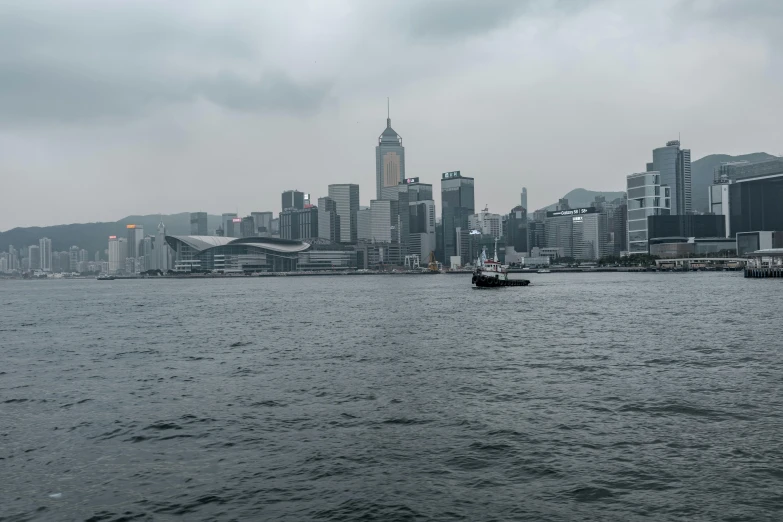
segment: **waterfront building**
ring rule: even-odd
[[[386,243],[397,242],[398,237],[396,227],[396,220],[394,219],[397,213],[398,202],[387,199],[382,200],[372,200],[370,205],[371,221],[371,239],[375,242]]]
[[[528,247],[532,250],[534,248],[546,248],[546,243],[545,222],[536,219],[528,222]],[[544,211],[544,221],[546,218],[546,211]]]
[[[740,232],[736,234],[735,242],[736,246],[736,252],[738,256],[744,256],[751,252],[759,250],[778,249],[783,249],[783,231],[755,231],[753,232]]]
[[[164,237],[174,254],[174,270],[178,272],[202,272],[207,271],[230,272],[281,272],[297,270],[298,254],[309,250],[310,244],[302,241],[263,237],[237,238],[210,236],[168,236]]]
[[[339,217],[339,241],[342,243],[355,243],[357,240],[357,229],[356,214],[359,208],[359,185],[355,184],[332,184],[328,186],[328,197],[334,201],[336,212]]]
[[[441,180],[442,218],[443,233],[444,263],[453,256],[457,255],[458,228],[468,232],[468,217],[475,213],[474,179],[470,177],[463,177],[460,171],[443,172]],[[467,257],[462,258],[462,264],[466,264],[472,261]]]
[[[190,229],[191,235],[200,236],[204,236],[208,235],[208,217],[206,212],[195,212],[190,214]]]
[[[165,273],[167,271],[171,268],[171,252],[165,240],[166,230],[165,224],[161,221],[158,225],[157,229],[157,233],[155,237],[155,254],[157,258],[157,269],[158,269]]]
[[[235,229],[235,223],[241,223],[241,219],[238,218],[236,213],[223,213],[221,216],[221,226],[223,230],[223,237],[238,237],[240,231],[238,225]],[[234,221],[236,219],[239,221]]]
[[[144,230],[142,225],[128,224],[126,228],[127,253],[128,257],[135,258],[139,257],[139,247],[144,235]]]
[[[389,199],[383,189],[393,189],[405,179],[405,151],[402,143],[402,139],[391,127],[391,122],[389,114],[387,114],[387,126],[379,137],[376,149],[376,200]]]
[[[660,177],[660,185],[670,187],[670,213],[681,215],[692,213],[691,151],[687,149],[680,149],[680,140],[673,140],[666,143],[666,147],[654,148],[653,155],[652,169],[647,172],[657,172]],[[706,186],[702,197],[707,198]]]
[[[37,245],[32,245],[28,247],[28,255],[29,263],[28,270],[41,270],[41,262],[40,247]]]
[[[52,261],[53,257],[52,248],[52,244],[51,239],[43,237],[39,240],[39,244],[40,264],[41,270],[48,272],[52,272]]]
[[[361,207],[357,212],[357,241],[372,241],[372,213],[370,207]]]
[[[124,270],[126,260],[128,256],[127,251],[127,239],[116,236],[109,236],[108,251],[109,249],[109,273],[114,274]]]
[[[240,237],[251,237],[256,236],[256,230],[255,221],[252,216],[248,216],[241,218],[240,224]]]
[[[80,249],[79,252],[79,262],[81,262],[85,263],[89,262],[89,252],[85,249]]]
[[[721,214],[726,224],[726,237],[735,237],[737,233],[764,230],[783,230],[783,159],[775,159],[739,165],[724,165],[716,170],[716,178],[718,182],[710,187],[709,197],[710,207],[713,213]]]
[[[270,225],[271,233],[271,237],[275,237],[279,238],[280,234],[280,225],[279,218],[273,218],[271,221]]]
[[[631,174],[627,176],[627,244],[629,253],[648,253],[648,216],[671,215],[671,197],[670,186],[662,185],[660,173],[655,171]]]
[[[584,207],[580,208],[547,212],[546,231],[546,239],[547,247],[562,249],[564,257],[580,260],[598,260],[605,251],[605,243],[607,235],[605,214],[600,213],[595,207]]]
[[[288,190],[282,193],[281,210],[282,211],[289,209],[293,209],[300,210],[304,209],[304,198],[305,194],[297,190]]]
[[[670,237],[698,237],[702,238],[711,237],[727,237],[725,231],[725,221],[722,215],[654,215],[648,217],[648,225],[647,227],[650,241],[655,238]]]
[[[94,257],[94,261],[97,263],[100,263],[101,261],[101,253],[98,249],[95,253]]]
[[[70,251],[63,251],[59,253],[59,273],[66,273],[70,271]]]
[[[654,256],[662,258],[681,258],[695,255],[710,256],[714,256],[720,254],[736,255],[736,243],[734,239],[723,237],[706,237],[702,238],[694,237],[660,237],[649,239],[649,253]]]

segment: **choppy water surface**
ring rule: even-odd
[[[783,513],[783,286],[779,280],[748,280],[728,274],[533,274],[531,287],[472,291],[468,276],[279,278],[229,280],[0,282],[0,520],[267,520],[507,520],[779,520]]]

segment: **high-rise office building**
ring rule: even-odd
[[[51,239],[47,238],[40,238],[39,243],[40,267],[42,271],[48,272],[52,272],[52,246]]]
[[[69,268],[71,272],[78,272],[79,254],[79,250],[78,246],[72,246],[69,250]]]
[[[190,214],[190,234],[194,236],[208,236],[208,217],[206,212],[195,212]]]
[[[262,237],[269,237],[271,234],[271,222],[273,218],[273,212],[251,212],[251,217],[253,218],[255,227],[256,234]]]
[[[372,215],[370,207],[362,207],[357,212],[357,241],[372,241]]]
[[[340,243],[340,233],[339,218],[337,211],[336,204],[334,200],[328,197],[323,197],[318,199],[318,224],[319,228],[318,237],[335,243]]]
[[[391,127],[391,122],[389,114],[387,114],[387,126],[379,137],[376,149],[376,199],[388,199],[384,194],[384,188],[394,188],[405,179],[405,151],[402,143],[402,139]]]
[[[529,252],[528,245],[528,222],[526,209],[522,204],[512,209],[507,220],[505,233],[507,254],[509,249],[513,248],[514,252],[518,254],[525,255]]]
[[[109,236],[108,248],[109,252],[109,273],[114,274],[124,269],[127,256],[127,239],[118,237],[113,235],[114,236]]]
[[[491,213],[486,209],[468,217],[468,228],[473,231],[478,231],[482,234],[494,237],[499,237],[503,235],[502,226],[502,215]]]
[[[436,210],[434,201],[430,199],[426,200],[411,200],[409,203],[409,231],[408,254],[415,254],[419,255],[420,262],[423,264],[429,261],[430,253],[434,253],[437,249],[436,240]]]
[[[355,184],[333,184],[328,186],[328,197],[334,201],[336,212],[339,217],[340,239],[340,243],[355,243],[357,240],[357,229],[356,214],[359,208],[359,185]]]
[[[89,262],[89,252],[85,249],[80,249],[79,252],[79,262],[81,263],[85,263]]]
[[[280,237],[283,239],[296,240],[301,240],[317,238],[319,233],[318,208],[312,205],[307,208],[301,209],[289,208],[280,213]]]
[[[304,193],[297,190],[288,190],[282,193],[281,211],[284,211],[288,209],[295,209],[300,210],[304,208]]]
[[[521,205],[524,210],[525,208],[526,213],[528,208],[527,203],[527,191],[526,187],[522,187],[521,198]]]
[[[239,228],[238,223],[241,223],[241,218],[237,223],[233,220],[238,219],[236,213],[223,213],[221,217],[221,223],[224,237],[239,237]]]
[[[242,218],[240,224],[240,237],[252,237],[256,236],[256,232],[255,219],[251,216],[247,216]]]
[[[608,234],[606,228],[606,215],[594,207],[579,208],[547,212],[546,231],[546,239],[547,247],[560,249],[565,257],[580,260],[597,260],[604,254],[606,249],[605,245]]]
[[[396,227],[396,209],[398,202],[391,200],[372,200],[370,205],[371,221],[371,235],[374,242],[386,243],[397,242],[398,237]]]
[[[653,150],[652,170],[647,172],[658,172],[660,176],[660,185],[669,187],[671,196],[671,214],[687,214],[692,213],[691,160],[691,151],[687,149],[681,149],[679,140],[668,141],[665,147],[661,147]]]
[[[662,184],[662,175],[656,171],[646,172],[627,175],[627,214],[628,218],[627,233],[627,246],[629,253],[648,253],[648,216],[671,214],[671,192],[670,187]]]
[[[157,229],[157,233],[155,237],[155,254],[157,259],[156,268],[164,272],[172,268],[170,249],[165,239],[166,233],[166,228],[164,222],[159,222]]]
[[[129,224],[126,227],[127,253],[127,257],[136,259],[139,255],[139,246],[144,236],[143,225]]]
[[[450,263],[450,257],[457,255],[457,228],[463,229],[467,234],[468,226],[468,218],[475,213],[474,179],[469,177],[463,177],[459,171],[443,172],[441,180],[442,216],[444,258],[440,260],[445,264]],[[471,262],[467,255],[462,260],[462,265]]]
[[[59,272],[64,273],[70,272],[70,251],[63,251],[58,253],[59,261]]]
[[[28,247],[29,270],[41,270],[41,264],[40,247],[37,245],[32,245]]]

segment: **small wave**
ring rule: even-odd
[[[607,489],[598,487],[581,487],[568,491],[566,494],[578,502],[589,502],[600,501],[605,499],[614,497],[615,495]]]
[[[429,420],[422,419],[400,418],[392,418],[382,421],[383,424],[398,425],[413,425],[426,424],[432,422]]]
[[[159,431],[170,430],[181,430],[182,427],[174,423],[159,422],[148,426],[143,429],[146,430],[155,430]]]

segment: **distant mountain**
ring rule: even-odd
[[[589,207],[595,200],[595,196],[603,196],[608,203],[615,199],[625,197],[625,192],[592,191],[581,188],[577,188],[569,192],[563,197],[568,200],[569,206],[572,208]],[[557,202],[546,207],[546,210],[556,210]]]
[[[696,212],[700,212],[705,213],[709,211],[708,196],[708,188],[713,182],[713,178],[714,168],[724,162],[745,161],[753,162],[771,159],[776,157],[766,153],[761,152],[743,155],[733,156],[722,154],[717,154],[709,155],[692,162],[691,167],[691,175],[692,209]]]
[[[91,260],[95,251],[104,251],[108,246],[108,237],[113,234],[124,238],[127,224],[134,224],[143,226],[146,234],[155,235],[157,231],[157,226],[162,220],[166,227],[166,232],[170,235],[186,235],[190,233],[190,219],[189,212],[169,215],[162,215],[129,216],[116,222],[105,222],[61,225],[42,227],[15,228],[5,232],[0,232],[0,251],[7,251],[9,245],[13,245],[17,249],[31,245],[38,245],[39,239],[45,237],[52,239],[52,251],[63,251],[75,245],[89,251]],[[208,215],[208,230],[213,231],[220,225],[220,216]]]

